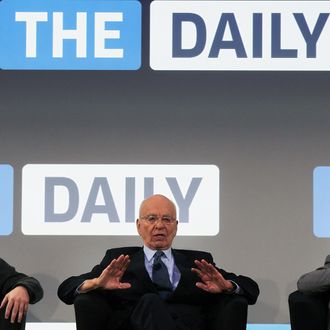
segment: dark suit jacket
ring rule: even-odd
[[[7,262],[0,258],[0,300],[2,300],[5,295],[14,288],[18,286],[22,286],[26,288],[29,294],[31,304],[35,303],[41,299],[43,295],[43,290],[38,281],[34,278],[26,275],[22,273],[17,272],[14,267],[10,266]]]
[[[76,289],[87,279],[97,278],[114,258],[118,258],[122,254],[129,255],[131,261],[122,279],[122,282],[129,282],[132,287],[128,289],[107,291],[106,294],[114,301],[132,303],[137,302],[142,295],[148,293],[158,293],[150,278],[145,268],[144,261],[144,253],[142,247],[126,247],[108,250],[100,264],[95,266],[90,272],[77,276],[70,277],[61,284],[58,289],[58,295],[61,300],[67,304],[72,304],[77,294]],[[197,288],[195,284],[199,279],[197,275],[191,271],[191,267],[195,267],[194,260],[199,260],[204,259],[209,262],[213,263],[213,259],[210,253],[198,251],[173,249],[173,254],[176,265],[181,273],[181,277],[178,286],[168,299],[167,302],[202,305],[213,300],[217,295],[206,292],[204,290]],[[251,279],[244,276],[226,272],[225,270],[219,269],[224,278],[235,282],[241,289],[249,304],[255,303],[259,294],[258,285]]]

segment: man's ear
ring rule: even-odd
[[[174,238],[177,234],[178,226],[178,222],[176,219],[175,233]]]

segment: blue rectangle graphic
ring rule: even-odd
[[[247,330],[290,330],[291,328],[289,324],[248,324],[247,326]]]
[[[10,235],[13,230],[13,168],[9,165],[0,165],[0,235]]]
[[[141,3],[136,0],[107,1],[83,0],[59,0],[55,1],[45,0],[2,0],[0,4],[0,69],[47,69],[54,70],[58,69],[65,70],[138,70],[141,65]]]
[[[320,237],[330,237],[330,166],[322,166],[314,168],[313,181],[313,231],[315,236]]]

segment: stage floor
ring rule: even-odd
[[[27,323],[26,328],[26,330],[76,330],[75,325],[75,323],[46,323],[41,322],[37,323]],[[290,330],[290,325],[288,324],[248,324],[247,329],[248,330]]]

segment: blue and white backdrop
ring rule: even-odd
[[[218,1],[56,0],[2,0],[0,4],[0,256],[21,270],[38,278],[46,291],[43,302],[30,307],[27,330],[75,329],[73,308],[60,302],[56,294],[58,285],[69,276],[87,271],[103,257],[105,250],[112,247],[141,244],[134,225],[140,200],[153,193],[164,193],[176,202],[180,222],[175,247],[200,249],[211,251],[219,267],[253,277],[259,284],[261,293],[257,304],[249,309],[249,330],[289,330],[288,294],[296,289],[296,281],[300,275],[321,265],[330,249],[330,227],[328,219],[330,197],[330,106],[329,83],[330,1]]]

